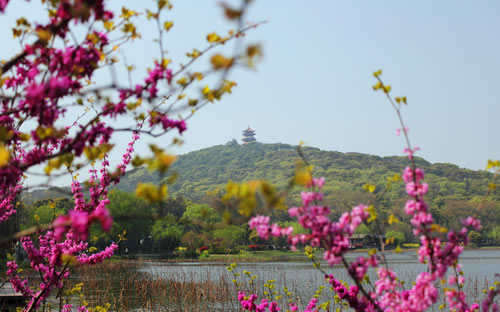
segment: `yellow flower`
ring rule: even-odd
[[[167,185],[163,185],[159,187],[156,187],[155,185],[148,183],[139,183],[137,186],[136,191],[136,195],[141,198],[142,198],[151,203],[153,203],[161,201],[167,194]]]
[[[233,58],[227,58],[224,56],[220,54],[215,54],[217,55],[212,56],[210,60],[211,63],[213,68],[216,70],[223,69],[230,67],[233,63]]]
[[[367,183],[367,185],[366,183],[363,187],[363,189],[371,193],[373,193],[375,191],[376,187],[375,185]]]
[[[210,43],[214,43],[220,41],[220,36],[215,33],[209,33],[206,37],[207,41]]]
[[[225,80],[222,89],[222,91],[226,93],[232,93],[232,88],[237,85],[237,83],[233,81]]]
[[[491,168],[496,168],[500,167],[500,161],[498,160],[492,161],[494,160],[488,160],[487,167],[486,165],[486,170],[493,169]]]
[[[114,22],[112,21],[105,21],[103,24],[104,28],[108,31],[109,31],[113,30],[114,24]]]
[[[190,79],[197,79],[199,81],[203,79],[203,74],[199,72],[196,72],[192,74],[191,76],[192,78]]]
[[[0,167],[6,166],[9,162],[10,158],[10,152],[2,143],[0,146]]]
[[[181,78],[176,81],[179,85],[183,86],[187,85],[188,81],[187,81],[186,77],[183,77]]]
[[[43,42],[48,42],[50,39],[52,35],[52,33],[48,30],[42,29],[36,30],[38,38]]]
[[[369,217],[367,220],[368,223],[370,223],[376,220],[377,218],[377,214],[374,206],[372,205],[370,205],[367,210],[370,216]]]
[[[210,102],[214,102],[213,101],[215,98],[214,92],[207,86],[205,86],[202,91],[202,93],[206,99]]]
[[[122,15],[121,13],[120,17],[125,19],[127,20],[131,17],[138,14],[135,11],[127,9],[126,7],[122,7]]]
[[[376,91],[382,88],[382,84],[381,82],[377,82],[373,87],[372,85],[373,90]]]
[[[174,23],[171,21],[166,21],[164,24],[164,28],[167,32],[168,31],[173,27]]]
[[[391,214],[388,219],[388,223],[391,225],[394,223],[399,223],[399,220],[393,215],[395,214]]]
[[[186,56],[193,58],[197,58],[200,54],[200,53],[197,49],[193,49],[192,52],[188,53],[190,52],[186,53]]]

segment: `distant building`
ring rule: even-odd
[[[249,125],[248,128],[244,130],[243,131],[243,139],[242,137],[243,144],[246,144],[257,141],[256,140],[255,137],[255,130],[251,129]]]

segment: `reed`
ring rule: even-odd
[[[140,262],[113,262],[91,267],[87,266],[77,270],[77,274],[73,283],[82,282],[84,285],[82,289],[83,297],[93,306],[103,306],[110,304],[109,310],[114,311],[238,311],[238,305],[234,297],[235,289],[232,280],[225,276],[216,279],[206,276],[202,279],[198,276],[179,273],[179,276],[154,276],[150,274],[136,271],[141,266]]]
[[[86,266],[77,269],[71,282],[75,284],[81,282],[85,285],[82,288],[82,295],[91,307],[110,305],[108,311],[175,311],[179,312],[188,311],[192,312],[211,311],[242,311],[236,299],[237,291],[231,274],[222,274],[209,271],[193,273],[186,273],[181,270],[160,274],[152,274],[138,270],[145,264],[140,261],[118,261],[105,263],[97,266]],[[289,299],[282,290],[284,285],[291,294],[293,300],[303,306],[307,304],[309,298],[313,295],[318,294],[317,290],[320,285],[325,285],[320,293],[320,303],[331,299],[330,312],[340,308],[342,312],[350,309],[332,300],[334,295],[326,284],[313,273],[305,279],[297,280],[296,272],[291,271],[273,272],[261,272],[252,285],[243,274],[237,278],[244,290],[249,290],[262,296],[266,290],[261,286],[267,283],[271,275],[275,280],[275,288],[279,295],[283,295],[280,300],[283,304]],[[484,278],[471,277],[467,277],[464,290],[472,301],[481,301],[484,295],[483,291],[494,283]],[[415,271],[404,271],[399,273],[401,280],[412,280],[419,273]],[[348,281],[349,277],[341,270],[335,270],[335,274],[341,279]],[[79,296],[74,296],[71,301],[76,305],[82,302]],[[432,311],[440,311],[437,303]]]

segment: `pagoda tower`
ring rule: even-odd
[[[248,128],[244,130],[243,131],[243,137],[242,142],[243,140],[243,144],[246,144],[257,141],[256,140],[255,137],[255,130],[251,129],[249,125]]]

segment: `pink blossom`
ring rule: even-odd
[[[9,2],[9,0],[0,0],[0,11],[3,13]]]
[[[476,231],[480,231],[482,227],[481,224],[480,220],[474,218],[470,216],[463,220],[463,225],[467,227],[471,227],[475,229]]]

